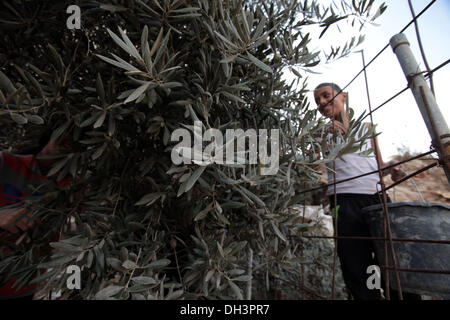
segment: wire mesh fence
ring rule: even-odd
[[[380,162],[377,155],[377,144],[375,143],[375,153],[378,167],[377,170],[369,172],[363,174],[339,181],[334,178],[334,182],[329,184],[300,191],[299,194],[306,193],[319,190],[325,187],[329,187],[334,186],[334,198],[336,207],[336,185],[345,182],[354,180],[371,174],[378,173],[380,178],[379,187],[381,187],[379,194],[383,218],[383,236],[359,237],[337,236],[337,225],[338,215],[336,215],[334,227],[335,235],[302,235],[303,238],[311,240],[334,240],[334,248],[332,272],[332,287],[329,296],[332,299],[336,299],[336,270],[338,270],[337,252],[338,240],[378,241],[383,243],[384,247],[384,261],[389,261],[389,263],[385,263],[380,266],[384,275],[385,285],[386,289],[384,293],[386,299],[391,299],[390,290],[390,273],[395,273],[394,286],[397,290],[399,299],[403,300],[402,283],[400,274],[407,273],[437,274],[444,275],[450,274],[447,266],[443,266],[438,270],[434,270],[422,268],[407,268],[399,266],[398,259],[398,253],[395,248],[394,243],[401,243],[445,245],[450,245],[450,239],[431,239],[411,237],[405,237],[401,238],[393,236],[391,229],[392,220],[389,214],[389,207],[387,201],[387,191],[392,188],[401,183],[408,180],[417,175],[439,165],[443,165],[446,160],[441,157],[429,165],[407,175],[386,188],[381,171],[383,169],[389,169],[399,165],[405,163],[418,159],[436,152],[436,147],[442,147],[436,141],[432,141],[432,146],[430,151],[395,163],[384,168],[380,168]],[[374,112],[387,105],[405,92],[410,89],[411,83],[405,88],[392,95],[390,98],[374,108],[371,105],[368,83],[367,73],[367,69],[389,46],[389,42],[366,64],[363,56],[363,68],[338,92],[332,97],[331,102],[350,85],[362,74],[364,74],[368,101],[368,112],[362,119],[369,117],[373,126],[373,120],[372,116]],[[409,2],[413,19],[398,33],[403,33],[407,28],[414,24],[416,29],[417,40],[420,46],[422,56],[428,71],[417,73],[422,75],[430,80],[431,89],[433,89],[432,75],[450,62],[450,58],[431,70],[428,64],[422,46],[417,20],[437,1],[433,0],[416,16],[410,1]],[[299,289],[309,293],[304,287],[302,282]],[[316,298],[327,298],[316,294]]]

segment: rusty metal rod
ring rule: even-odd
[[[423,76],[428,77],[429,77],[429,76],[443,67],[450,63],[450,59],[447,59],[446,61],[440,64],[440,65],[433,69],[429,72],[428,72]]]
[[[316,187],[306,190],[301,191],[296,193],[297,195],[313,191],[319,190],[325,187],[334,186],[332,185],[337,184],[356,179],[369,175],[373,174],[378,172],[378,170],[374,170],[374,171],[369,172],[356,176],[341,180],[334,183],[329,184],[322,186]],[[432,150],[425,153],[400,161],[388,166],[382,168],[383,170],[395,167],[395,166],[411,161],[436,152],[436,150]]]
[[[388,240],[387,238],[379,237],[369,237],[337,236],[317,236],[301,235],[303,236],[301,237],[314,239],[315,238],[333,239],[354,240],[368,240],[381,241]],[[450,244],[450,240],[440,240],[422,239],[396,238],[392,238],[392,241],[403,242],[411,242],[424,243],[445,244]]]
[[[403,272],[409,272],[424,273],[443,274],[450,274],[450,270],[435,270],[423,269],[405,268],[397,268],[398,271]],[[389,266],[381,266],[381,268],[389,269],[393,269],[393,267]]]
[[[407,180],[420,173],[438,165],[438,164],[437,160],[436,162],[425,167],[416,171],[416,172],[410,174],[395,182],[385,189],[386,191]]]
[[[301,284],[300,282],[301,288],[304,288],[304,281],[305,273],[304,266],[305,265],[301,264]],[[305,220],[306,206],[306,197],[305,197],[303,205],[303,209],[302,224],[303,224]],[[300,250],[301,250],[301,259],[303,259],[304,255],[304,247],[302,243]],[[302,290],[302,298],[304,301],[305,297],[305,290]],[[306,189],[306,183],[305,181],[304,186]]]
[[[402,292],[399,274],[396,269],[397,267],[397,261],[393,244],[392,239],[392,231],[391,233],[389,214],[387,204],[387,195],[383,178],[383,170],[381,167],[383,163],[377,140],[375,136],[373,139],[374,152],[377,165],[378,172],[379,178],[379,183],[381,187],[381,193],[382,197],[381,202],[383,211],[384,221],[384,237],[388,237],[389,246],[391,251],[391,256],[395,274],[396,282],[398,290],[399,299],[403,300]],[[368,100],[368,105],[370,113],[370,119],[372,127],[374,126],[372,113],[371,98],[370,100],[368,81],[365,62],[364,51],[362,50],[361,52],[364,69],[364,74],[367,98]],[[388,270],[385,270],[386,274],[385,275],[386,295],[386,299],[390,301],[389,283]],[[384,240],[385,261],[387,261],[388,255],[387,245],[387,241]]]
[[[327,298],[321,295],[315,291],[303,285],[299,285],[299,284],[293,281],[284,279],[279,277],[276,277],[276,279],[280,280],[293,286],[305,291],[306,292],[324,300],[329,300],[329,298]]]
[[[388,48],[390,44],[388,43],[365,65],[363,69],[358,72],[341,90],[331,99],[333,99],[342,92],[360,76],[363,71],[367,69],[369,66],[371,64]],[[436,2],[436,0],[432,0],[424,9],[403,27],[398,33],[402,33],[409,28],[410,24],[411,25],[422,15]],[[433,69],[432,72],[434,71]]]
[[[371,115],[376,111],[390,102],[403,93],[409,89],[409,87],[406,87],[398,92],[394,95],[375,108],[363,117],[361,120],[362,121],[367,117]]]

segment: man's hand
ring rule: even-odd
[[[330,132],[332,133],[336,130],[340,130],[342,134],[345,134],[347,130],[347,129],[344,124],[338,121],[333,121],[330,126]]]
[[[31,212],[24,208],[4,208],[0,210],[0,228],[4,229],[10,232],[15,234],[20,231],[24,231],[32,227],[35,222],[30,220],[32,216]],[[19,219],[19,220],[14,226],[14,222]]]
[[[390,174],[391,176],[392,181],[394,182],[398,181],[407,175],[407,171],[406,173],[405,168],[403,165],[398,165],[394,167],[391,167],[393,168],[383,170],[384,174],[385,175],[386,175]],[[385,167],[395,164],[395,161],[391,161],[386,164],[385,163]]]
[[[391,171],[391,179],[395,182],[401,179],[407,175],[406,171],[403,169],[405,169],[402,165],[398,165],[398,166],[392,168]]]

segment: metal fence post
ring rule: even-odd
[[[450,185],[450,132],[446,122],[437,104],[434,96],[425,80],[423,74],[420,70],[418,65],[412,52],[408,41],[405,35],[401,33],[394,36],[390,39],[390,45],[397,57],[407,80],[426,125],[434,146],[438,153],[440,161],[443,166],[447,179]]]

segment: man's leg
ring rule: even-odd
[[[337,251],[339,256],[345,284],[355,300],[378,300],[381,298],[380,291],[376,289],[369,289],[367,285],[367,280],[371,274],[367,274],[367,268],[371,265],[376,264],[372,255],[373,249],[372,244],[370,240],[357,240],[339,239]],[[337,204],[339,205],[338,214],[338,236],[366,237],[370,237],[369,230],[362,217],[361,208],[365,206],[364,199],[364,195],[343,194],[337,196]],[[330,201],[333,207],[335,197],[331,196]]]

